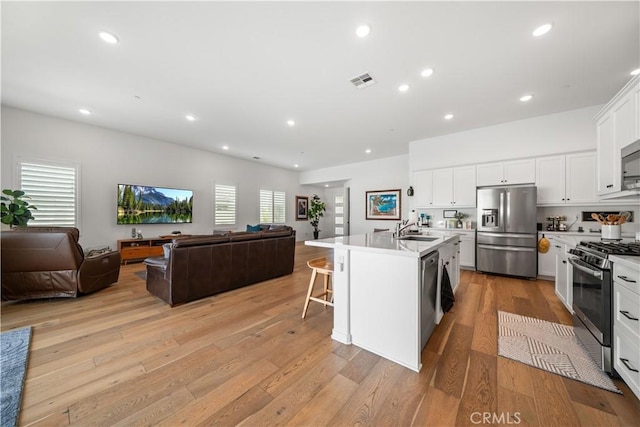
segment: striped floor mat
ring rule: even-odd
[[[575,337],[573,327],[510,313],[498,311],[498,355],[566,377],[610,391],[618,393],[622,393],[614,384],[608,375],[601,371]]]

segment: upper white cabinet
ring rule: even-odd
[[[640,137],[640,76],[636,76],[602,109],[596,117],[597,137],[597,195],[604,195],[621,191],[621,149],[633,142]]]
[[[576,205],[597,203],[595,179],[595,153],[591,152],[545,157],[536,159],[537,205],[553,205],[572,204]]]
[[[414,188],[413,205],[414,208],[421,207],[433,207],[433,172],[431,169],[426,171],[414,172],[412,186]]]
[[[460,167],[439,169],[433,170],[432,180],[433,186],[433,207],[476,207],[476,167],[473,165]]]
[[[506,185],[534,183],[536,178],[535,159],[524,159],[512,161],[487,164],[477,165],[476,170],[477,170],[476,181],[479,187],[483,186]]]

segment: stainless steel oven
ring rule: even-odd
[[[609,255],[621,255],[640,256],[640,244],[604,241],[596,242],[582,242],[569,252],[574,255],[568,259],[573,269],[573,278],[572,287],[573,293],[574,329],[577,337],[603,371],[612,373],[613,297],[613,285],[610,259]]]
[[[577,337],[603,371],[611,372],[612,353],[611,349],[612,331],[612,287],[611,272],[609,268],[602,269],[583,261],[579,258],[568,258],[573,267],[573,281],[572,285],[573,291],[574,329]]]

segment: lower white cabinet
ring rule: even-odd
[[[613,366],[616,371],[638,398],[640,398],[640,296],[640,264],[633,268],[618,264],[613,257],[613,335]]]
[[[470,269],[475,270],[475,231],[470,231],[468,232],[458,232],[460,240],[458,253],[459,257],[459,264],[461,268],[466,269]]]
[[[538,252],[538,276],[543,276],[543,278],[554,278],[556,274],[556,256],[557,250],[556,245],[559,245],[554,236],[539,233],[538,239],[541,239],[543,235],[548,239],[550,243],[550,247],[548,252],[544,253]]]
[[[555,289],[555,293],[563,303],[569,312],[573,313],[572,305],[573,293],[572,295],[573,273],[573,268],[569,263],[567,254],[569,247],[563,244],[556,252],[556,266]]]

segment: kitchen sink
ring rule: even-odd
[[[439,239],[439,237],[423,236],[414,235],[411,235],[407,236],[403,236],[398,238],[398,240],[406,240],[417,241],[430,242],[435,241]]]

